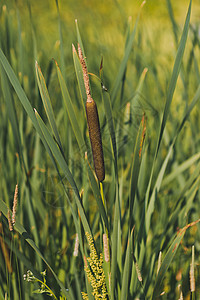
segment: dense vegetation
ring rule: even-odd
[[[200,146],[200,120],[199,115],[200,85],[200,39],[198,17],[199,8],[196,2],[182,1],[180,5],[167,0],[157,5],[138,1],[67,1],[63,3],[56,1],[10,1],[0,4],[0,161],[0,299],[7,299],[105,299],[197,299],[200,292],[198,256],[200,252],[199,198]],[[85,107],[87,97],[78,44],[83,52],[89,75],[91,94],[98,108],[105,164],[105,180],[99,183],[94,170],[93,159],[89,137]]]

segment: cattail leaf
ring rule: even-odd
[[[117,158],[117,153],[116,140],[114,124],[112,114],[112,109],[111,105],[110,96],[104,86],[102,86],[102,98],[104,105],[104,109],[108,125],[110,137],[111,139],[111,146],[114,163],[115,169],[115,175],[117,179],[118,177]]]
[[[125,261],[123,271],[122,283],[121,290],[121,295],[120,299],[122,300],[127,299],[129,288],[129,284],[130,278],[131,268],[133,264],[133,261],[131,253],[133,249],[132,250],[133,238],[133,230],[132,230],[130,235],[128,239],[126,250]]]
[[[118,247],[119,241],[118,241],[121,237],[122,236],[118,234],[119,232],[119,227],[121,231],[121,212],[119,200],[119,192],[118,188],[119,188],[117,181],[115,179],[115,200],[114,213],[113,230],[111,238],[112,245],[111,248],[112,257],[111,258],[111,299],[114,300],[115,298],[116,280],[117,275],[118,253]],[[120,278],[117,279],[120,281]]]
[[[186,160],[181,164],[176,167],[174,171],[173,171],[163,179],[162,184],[162,189],[165,185],[166,186],[171,182],[177,178],[178,178],[178,176],[186,170],[188,169],[197,162],[199,161],[200,157],[200,152],[198,152],[198,153],[192,156],[188,159]]]
[[[49,131],[37,112],[35,112],[36,114],[37,120],[40,127],[43,133],[45,139],[54,156],[69,182],[71,186],[74,191],[76,204],[79,210],[81,218],[85,232],[87,232],[92,235],[91,232],[90,227],[87,220],[81,201],[78,189],[71,173],[63,156],[54,140]]]
[[[76,116],[72,101],[70,96],[68,90],[61,72],[57,62],[55,62],[59,81],[62,93],[64,104],[67,111],[70,122],[73,129],[74,134],[78,143],[80,151],[81,151],[83,157],[86,150],[86,145],[81,131],[79,126],[79,122]]]
[[[152,111],[155,116],[157,113],[153,106],[149,103],[146,102],[141,95],[142,95],[142,91],[143,89],[144,83],[148,69],[146,68],[145,67],[139,79],[138,86],[137,84],[136,91],[134,97],[130,100],[131,106],[133,113],[138,113],[138,109],[141,107],[146,107],[144,106],[148,105],[148,108]]]
[[[57,142],[60,148],[61,150],[62,148],[62,147],[59,135],[57,128],[53,110],[51,103],[51,102],[44,78],[41,70],[37,62],[35,64],[36,71],[36,75],[37,81],[39,88],[41,96],[45,110],[54,135]]]
[[[174,17],[173,8],[172,10],[171,0],[167,0],[166,3],[167,1],[167,6],[169,15],[172,25],[174,35],[176,44],[178,44],[178,27]]]
[[[99,188],[90,165],[88,159],[85,160],[87,161],[86,163],[88,175],[91,187],[97,203],[99,210],[101,216],[104,221],[106,227],[109,232],[109,225],[107,216],[104,205],[103,204]]]
[[[18,97],[22,104],[28,115],[32,121],[34,126],[39,133],[41,131],[38,124],[32,107],[22,87],[21,86],[19,81],[9,63],[2,50],[0,48],[0,60],[3,67],[14,89]]]
[[[35,251],[40,258],[41,258],[51,271],[60,287],[61,288],[64,295],[69,298],[69,294],[67,293],[66,289],[53,270],[38,248],[35,243],[30,237],[25,228],[16,220],[15,227],[14,227],[16,231],[18,231],[20,234]],[[0,210],[2,211],[6,218],[7,218],[7,211],[8,209],[5,203],[0,199]]]
[[[169,219],[169,223],[166,225],[167,227],[168,228],[163,231],[165,232],[172,226],[174,226],[175,222],[176,222],[181,210],[183,206],[182,203],[187,200],[185,197],[185,196],[187,192],[192,186],[197,184],[197,186],[199,181],[200,163],[198,163],[198,164],[194,171],[189,178],[185,184],[183,189],[180,192],[176,198],[175,198],[173,207],[172,208],[172,213]]]
[[[8,115],[10,120],[13,132],[14,137],[16,142],[19,154],[20,160],[22,167],[24,167],[25,171],[26,175],[27,173],[27,167],[26,163],[24,159],[22,148],[24,148],[22,146],[18,123],[17,116],[13,100],[12,95],[10,91],[8,80],[8,79],[3,68],[1,67],[1,76],[2,90],[5,101],[7,108]]]
[[[176,57],[172,74],[167,92],[167,96],[163,115],[162,120],[159,137],[156,152],[156,156],[157,156],[162,138],[163,134],[165,128],[168,115],[169,115],[170,107],[173,97],[176,85],[176,84],[180,70],[182,60],[186,44],[188,34],[189,26],[191,11],[192,0],[191,0],[189,6],[186,18],[184,27],[179,45]]]
[[[129,194],[129,212],[130,216],[129,223],[129,227],[130,231],[133,226],[133,213],[134,201],[137,189],[137,186],[140,168],[140,161],[141,163],[140,154],[139,156],[141,146],[141,142],[143,131],[143,121],[141,120],[138,132],[134,149],[133,159],[132,163],[131,172],[130,184],[129,189],[130,193]]]
[[[151,195],[148,207],[146,214],[145,223],[146,228],[146,232],[148,232],[150,227],[151,217],[154,210],[155,202],[157,195],[158,191],[159,192],[163,178],[168,162],[170,157],[171,157],[173,149],[173,145],[171,145],[169,149],[166,157],[163,163],[159,173]]]
[[[129,39],[130,40],[126,41],[126,46],[123,59],[119,67],[119,70],[116,78],[114,84],[111,94],[111,100],[112,106],[114,102],[115,102],[118,90],[119,90],[120,84],[123,78],[125,70],[126,70],[128,59],[131,52],[133,43],[135,36],[138,23],[140,15],[140,12],[135,23],[134,28],[131,34],[128,35]]]

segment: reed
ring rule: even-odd
[[[90,141],[92,150],[94,166],[96,175],[99,181],[102,182],[105,178],[104,158],[103,153],[101,134],[99,120],[98,112],[96,104],[94,100],[92,99],[91,94],[90,88],[89,79],[87,68],[83,55],[80,45],[78,43],[78,51],[81,64],[82,68],[85,87],[86,93],[87,94],[86,109],[87,121],[89,132]]]

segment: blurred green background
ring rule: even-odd
[[[48,89],[67,161],[80,190],[84,188],[83,204],[94,234],[99,235],[99,211],[90,187],[83,162],[78,155],[79,151],[63,102],[53,57],[60,66],[76,110],[85,139],[88,139],[84,114],[80,107],[80,98],[72,55],[72,43],[77,47],[77,37],[75,19],[77,19],[86,55],[89,72],[99,75],[100,62],[103,56],[104,83],[111,93],[125,51],[128,23],[132,31],[143,1],[114,0],[92,1],[58,1],[60,18],[58,16],[56,1],[36,1],[0,1],[0,39],[1,47],[11,65],[32,105],[36,108],[46,123],[48,123],[39,93],[35,75],[35,59],[41,67]],[[25,164],[21,163],[13,129],[8,118],[9,114],[1,80],[0,101],[0,140],[1,144],[0,155],[0,196],[7,206],[12,207],[12,197],[16,182],[20,185],[18,216],[20,223],[25,227],[64,285],[69,287],[69,280],[76,297],[85,289],[83,262],[80,257],[72,259],[74,240],[76,232],[71,212],[67,203],[60,179],[33,126],[9,83],[7,86],[16,110]],[[184,24],[189,1],[170,1],[154,1],[148,0],[142,9],[132,49],[128,61],[124,86],[121,82],[117,97],[123,101],[122,111],[123,116],[115,117],[121,106],[112,107],[118,132],[121,125],[120,119],[126,114],[125,105],[135,94],[139,80],[144,68],[149,68],[140,95],[145,105],[144,109],[148,119],[143,163],[138,188],[141,194],[136,196],[137,203],[135,216],[136,238],[141,226],[141,218],[146,190],[150,175],[159,128],[157,121],[161,120],[178,45]],[[151,225],[145,250],[144,262],[142,266],[148,299],[154,287],[158,254],[161,248],[165,256],[178,229],[199,218],[199,197],[198,186],[199,158],[189,164],[175,177],[171,177],[179,166],[199,153],[200,139],[199,103],[198,103],[179,135],[168,163],[163,181],[155,203]],[[181,69],[161,145],[155,165],[150,196],[177,129],[194,96],[200,81],[199,67],[200,55],[200,0],[195,0],[193,4],[189,32]],[[191,257],[191,246],[195,244],[195,253],[200,254],[200,238],[199,225],[187,232],[183,243],[164,280],[163,287],[169,294],[170,299],[174,299],[175,291],[178,299],[177,285],[181,282],[185,296],[190,294],[188,276]],[[29,299],[33,289],[24,284],[22,278],[28,267],[27,259],[31,261],[32,266],[38,273],[47,267],[17,232],[13,237],[16,248],[20,251],[14,254],[19,260],[20,270],[12,274],[11,295],[18,295],[18,275],[22,282],[22,299]],[[128,150],[123,158],[123,152],[119,155],[120,167],[123,223],[122,252],[121,261],[125,261],[125,253],[128,234],[128,209],[130,161],[133,149],[132,141],[126,145]],[[107,170],[105,184],[105,194],[108,200],[108,215],[112,228],[114,200],[113,185],[110,166]],[[105,111],[101,100],[100,87],[95,80],[95,76],[90,76],[93,94],[98,105],[101,122],[105,116]],[[4,274],[7,266],[3,262],[1,269],[1,291],[5,292],[9,281]],[[59,287],[49,271],[49,281],[59,295]],[[112,166],[111,156],[105,151],[105,163]],[[134,296],[144,293],[139,283],[134,292]],[[175,200],[182,202],[177,204],[176,218],[169,218],[174,214]],[[2,218],[5,231],[9,237],[6,218]],[[108,135],[105,141],[103,133],[103,142],[107,147]],[[200,272],[197,265],[196,270],[198,281]],[[183,190],[189,182],[188,191]],[[65,179],[65,188],[70,186]],[[15,270],[19,267],[16,261]],[[120,140],[120,147],[124,141]],[[189,181],[191,177],[195,180]]]

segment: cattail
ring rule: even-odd
[[[190,288],[191,292],[195,292],[195,282],[194,267],[194,246],[192,246],[192,263],[190,265]]]
[[[75,243],[73,255],[75,257],[79,256],[78,255],[79,243],[78,234],[76,233]]]
[[[92,98],[88,101],[87,99],[86,105],[87,123],[88,123],[89,133],[92,151],[93,156],[94,166],[96,174],[97,177],[100,182],[104,180],[105,176],[104,160],[101,136],[98,113],[96,104]]]
[[[11,231],[13,231],[13,225],[11,220],[11,216],[9,208],[8,210],[7,215],[9,227],[10,232]]]
[[[92,99],[91,94],[89,82],[89,78],[87,70],[87,68],[80,45],[78,45],[78,50],[80,61],[82,68],[85,87],[87,98],[86,105],[86,109],[87,121],[89,130],[89,134],[91,145],[93,157],[94,166],[96,175],[98,179],[100,182],[104,180],[105,176],[104,160],[101,136],[99,121],[98,112],[96,104],[94,100]]]
[[[137,275],[139,281],[142,282],[142,278],[140,270],[137,262],[135,262],[135,266]]]
[[[12,223],[14,227],[16,219],[16,211],[18,199],[18,184],[16,184],[15,190],[13,203],[12,214]]]
[[[109,262],[110,261],[109,248],[108,238],[107,234],[103,234],[103,239],[104,253],[104,257],[106,262]]]

